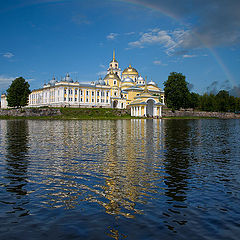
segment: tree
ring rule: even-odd
[[[190,101],[190,94],[187,83],[185,79],[186,77],[181,73],[172,72],[169,76],[167,81],[164,82],[165,89],[164,87],[166,103],[169,108],[176,109],[185,108],[189,107]]]
[[[220,90],[216,96],[217,108],[218,111],[222,112],[226,112],[230,110],[229,105],[229,96],[230,98],[228,91],[222,90],[221,91]]]
[[[7,90],[7,98],[8,106],[11,107],[19,107],[26,106],[28,102],[28,99],[29,95],[31,92],[29,89],[30,85],[29,87],[28,81],[27,83],[24,78],[20,77],[15,79]]]
[[[200,95],[196,93],[192,92],[190,94],[190,102],[189,107],[193,108],[194,109],[198,108],[199,107]]]

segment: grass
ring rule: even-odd
[[[130,114],[123,110],[108,108],[52,108],[55,109],[60,109],[61,115],[57,116],[0,116],[0,119],[30,119],[55,120],[107,120],[128,119],[136,119],[140,117],[131,117]],[[219,119],[216,117],[207,117],[201,116],[203,117],[191,116],[174,116],[172,117],[163,117],[163,119]],[[41,110],[44,108],[30,108],[33,110]],[[22,112],[26,111],[22,108]],[[46,108],[49,109],[51,108]]]
[[[117,119],[130,119],[135,118],[130,116],[127,112],[119,110],[120,109],[102,108],[54,108],[56,109],[60,109],[61,115],[57,116],[0,116],[0,119],[41,119],[46,120],[50,119],[61,120],[70,120],[74,119],[78,120],[99,119],[108,119],[112,120]]]

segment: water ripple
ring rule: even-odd
[[[102,121],[30,121],[0,120],[0,157],[0,239],[154,239],[187,239],[190,235],[192,239],[236,239],[240,231],[239,221],[240,179],[239,174],[240,160],[240,120],[134,120]]]

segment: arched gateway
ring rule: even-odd
[[[143,93],[138,96],[135,97],[134,101],[132,101],[130,105],[129,105],[131,109],[131,116],[142,117],[162,117],[162,108],[163,104],[159,102],[159,96],[154,96],[146,90]]]
[[[119,101],[115,100],[113,102],[113,108],[117,108],[118,102]]]
[[[148,99],[146,103],[147,103],[146,108],[146,116],[149,117],[153,117],[154,103],[156,102],[152,99]]]

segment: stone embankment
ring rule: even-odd
[[[229,112],[211,112],[199,111],[195,111],[192,109],[182,109],[178,111],[177,110],[173,112],[172,110],[164,108],[162,112],[162,116],[165,117],[189,117],[210,118],[230,119],[240,119],[240,114],[233,113]]]
[[[20,109],[0,109],[0,116],[21,117],[55,117],[60,116],[60,118],[66,116],[73,113],[74,109],[63,109],[51,108],[24,108]],[[177,110],[173,112],[171,109],[163,108],[162,113],[162,117],[166,118],[169,117],[174,117],[178,118],[186,117],[209,118],[232,119],[240,119],[240,114],[237,114],[228,112],[224,113],[220,112],[213,112],[195,111],[192,109],[182,109],[178,111]],[[94,113],[94,117],[101,115],[106,117],[111,116],[117,117],[121,117],[126,115],[130,115],[130,110],[128,109],[98,109],[92,108],[94,109],[88,109],[79,109],[74,113],[76,117],[80,116],[81,117],[93,115]]]
[[[34,109],[28,108],[23,108],[21,109],[0,109],[0,116],[5,116],[22,117],[42,117],[55,116],[59,116],[62,114],[60,110],[61,109],[43,108],[32,108]]]
[[[45,118],[66,119],[82,119],[91,118],[95,119],[106,118],[104,119],[113,118],[122,118],[126,117],[130,118],[130,110],[128,109],[119,109],[99,108],[23,108],[19,109],[0,109],[0,116],[7,117],[21,117],[25,118],[31,117],[38,118],[47,117]]]

